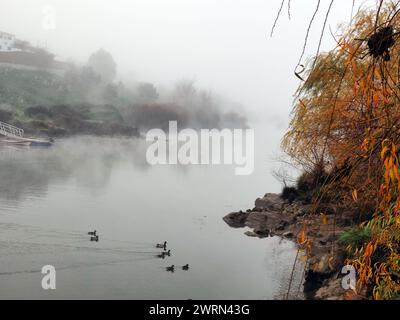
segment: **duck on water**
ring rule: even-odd
[[[166,267],[166,271],[174,273],[173,272],[175,271],[175,267],[176,266],[172,265],[168,267]]]
[[[157,244],[156,243],[156,248],[163,248],[165,251],[167,247],[167,241],[163,241],[165,242],[162,244],[161,243]]]
[[[166,256],[170,257],[171,255],[171,250],[167,250],[169,251],[164,251],[157,255],[158,258],[165,259]]]
[[[189,264],[185,264],[187,265],[182,266],[182,270],[187,271],[189,270]]]

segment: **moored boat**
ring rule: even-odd
[[[9,145],[25,146],[38,147],[49,147],[53,145],[54,141],[53,139],[45,140],[38,139],[24,138],[19,138],[17,139],[8,139],[0,140],[0,144],[1,143]]]
[[[46,140],[31,138],[24,138],[24,130],[4,122],[0,121],[0,136],[4,136],[6,138],[0,139],[0,143],[11,145],[23,146],[46,147],[50,147],[55,141],[51,138]]]

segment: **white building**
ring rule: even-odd
[[[14,35],[3,32],[0,31],[0,52],[10,52],[19,51],[15,46],[16,39]]]

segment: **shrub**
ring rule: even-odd
[[[317,167],[310,172],[305,172],[299,176],[296,182],[296,186],[285,186],[282,191],[281,198],[290,202],[292,202],[295,200],[299,200],[309,204],[312,201],[314,194],[318,192],[322,186],[327,180],[329,176],[324,169]]]
[[[44,106],[39,105],[37,106],[28,107],[24,112],[26,116],[36,119],[44,119],[51,116],[51,113],[48,108]]]
[[[281,196],[282,199],[287,200],[290,202],[293,202],[298,196],[299,195],[297,190],[295,187],[291,187],[285,186],[282,191]]]
[[[12,119],[13,117],[13,113],[9,111],[3,110],[0,109],[0,121],[6,122]]]
[[[320,188],[323,183],[327,180],[328,175],[324,169],[320,168],[315,168],[313,171],[304,173],[298,178],[297,183],[297,189],[301,192],[308,192],[313,191],[316,189]]]
[[[339,238],[339,243],[348,247],[352,250],[353,250],[360,247],[364,244],[370,241],[371,237],[371,229],[367,227],[354,227],[342,233]]]

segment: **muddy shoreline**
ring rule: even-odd
[[[338,215],[332,206],[322,204],[316,211],[324,213],[322,222],[322,215],[311,214],[311,210],[315,211],[312,205],[297,201],[289,202],[282,199],[279,194],[273,194],[269,193],[255,201],[255,208],[247,210],[229,213],[223,219],[231,228],[242,228],[247,227],[253,230],[244,232],[248,236],[263,238],[273,236],[279,236],[297,243],[298,236],[304,225],[307,225],[307,236],[313,240],[311,256],[307,263],[304,281],[304,295],[306,299],[323,299],[336,300],[343,299],[344,290],[341,285],[341,271],[345,259],[344,250],[338,243],[339,235],[350,225],[345,215]]]

